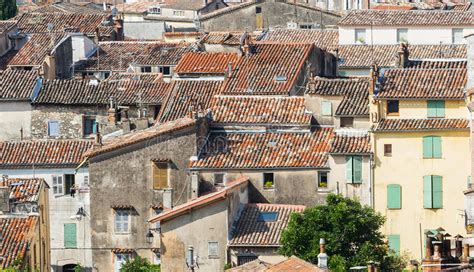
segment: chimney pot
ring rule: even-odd
[[[317,257],[318,257],[318,267],[323,268],[327,268],[328,256],[325,252],[325,240],[324,238],[320,238],[320,252]]]

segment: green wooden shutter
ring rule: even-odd
[[[433,146],[432,151],[433,158],[441,158],[442,156],[442,146],[441,137],[439,136],[432,136],[432,142]]]
[[[397,184],[389,184],[387,187],[387,208],[390,209],[401,209],[401,186]]]
[[[77,232],[76,228],[76,224],[72,223],[73,224],[69,223],[70,224],[64,224],[64,247],[67,248],[76,248],[77,246],[77,236],[76,232]]]
[[[423,207],[426,208],[431,208],[433,207],[432,203],[432,181],[431,176],[424,176],[423,179]]]
[[[352,169],[353,161],[353,157],[351,156],[346,156],[346,174],[347,182],[353,183],[353,173]]]
[[[353,159],[353,183],[362,183],[362,157],[360,156],[354,156]]]
[[[323,101],[322,104],[322,115],[328,116],[332,115],[332,113],[331,102],[329,101]]]
[[[470,183],[471,185],[472,180],[471,176],[469,176],[467,177],[467,181],[468,187]]]
[[[442,193],[443,195],[442,184],[442,177],[440,176],[432,176],[432,194],[433,202],[432,200],[433,205],[432,208],[442,208],[443,204],[443,198]]]
[[[426,136],[424,137],[423,138],[423,157],[426,158],[432,158],[433,156],[433,149],[432,151],[433,145],[433,137],[431,136]]]
[[[436,116],[437,117],[445,117],[445,101],[441,100],[442,101],[437,101]]]
[[[427,105],[428,111],[427,116],[430,117],[437,117],[437,101],[427,101]]]
[[[395,254],[399,255],[400,253],[400,235],[391,234],[393,235],[388,235],[389,248],[395,252]]]

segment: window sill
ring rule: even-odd
[[[333,191],[327,188],[319,188],[318,187],[317,192],[324,193],[329,193]]]
[[[441,157],[423,157],[423,159],[444,159]]]
[[[275,187],[264,187],[263,190],[268,191],[274,191],[275,189]]]
[[[208,256],[208,259],[220,259],[220,257],[218,256]]]
[[[400,116],[400,114],[398,113],[387,113],[387,116]]]
[[[129,232],[114,232],[115,235],[130,235],[133,233]]]

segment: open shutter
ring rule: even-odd
[[[432,191],[433,197],[432,195],[433,200],[433,204],[432,208],[442,208],[443,204],[443,200],[442,193],[443,195],[442,188],[442,177],[440,176],[432,176]]]
[[[401,209],[401,186],[397,184],[391,184],[387,186],[387,208],[390,209]]]
[[[424,203],[423,207],[426,208],[433,208],[432,202],[433,204],[432,195],[432,180],[431,176],[424,176],[423,179],[423,197]]]
[[[439,136],[434,136],[432,137],[433,149],[432,147],[433,153],[433,158],[441,158],[442,156],[442,146],[441,137]]]
[[[436,116],[437,117],[444,117],[445,115],[445,101],[441,100],[442,101],[437,101]]]
[[[423,157],[426,158],[432,158],[433,156],[433,149],[432,151],[433,143],[433,137],[431,136],[426,136],[424,137],[423,138]]]
[[[388,235],[389,248],[395,252],[398,256],[400,253],[400,235]]]
[[[353,181],[353,173],[352,169],[353,163],[353,157],[351,156],[346,156],[346,174],[347,182],[352,183]]]
[[[67,248],[76,248],[77,246],[77,234],[76,224],[72,223],[68,224],[64,224],[64,247]]]
[[[428,114],[426,115],[429,117],[437,117],[437,102],[439,101],[427,101]]]
[[[356,183],[362,183],[362,157],[360,156],[354,156],[353,159],[353,182]]]

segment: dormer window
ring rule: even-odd
[[[159,7],[152,7],[148,9],[148,13],[151,14],[161,14],[161,8]]]

